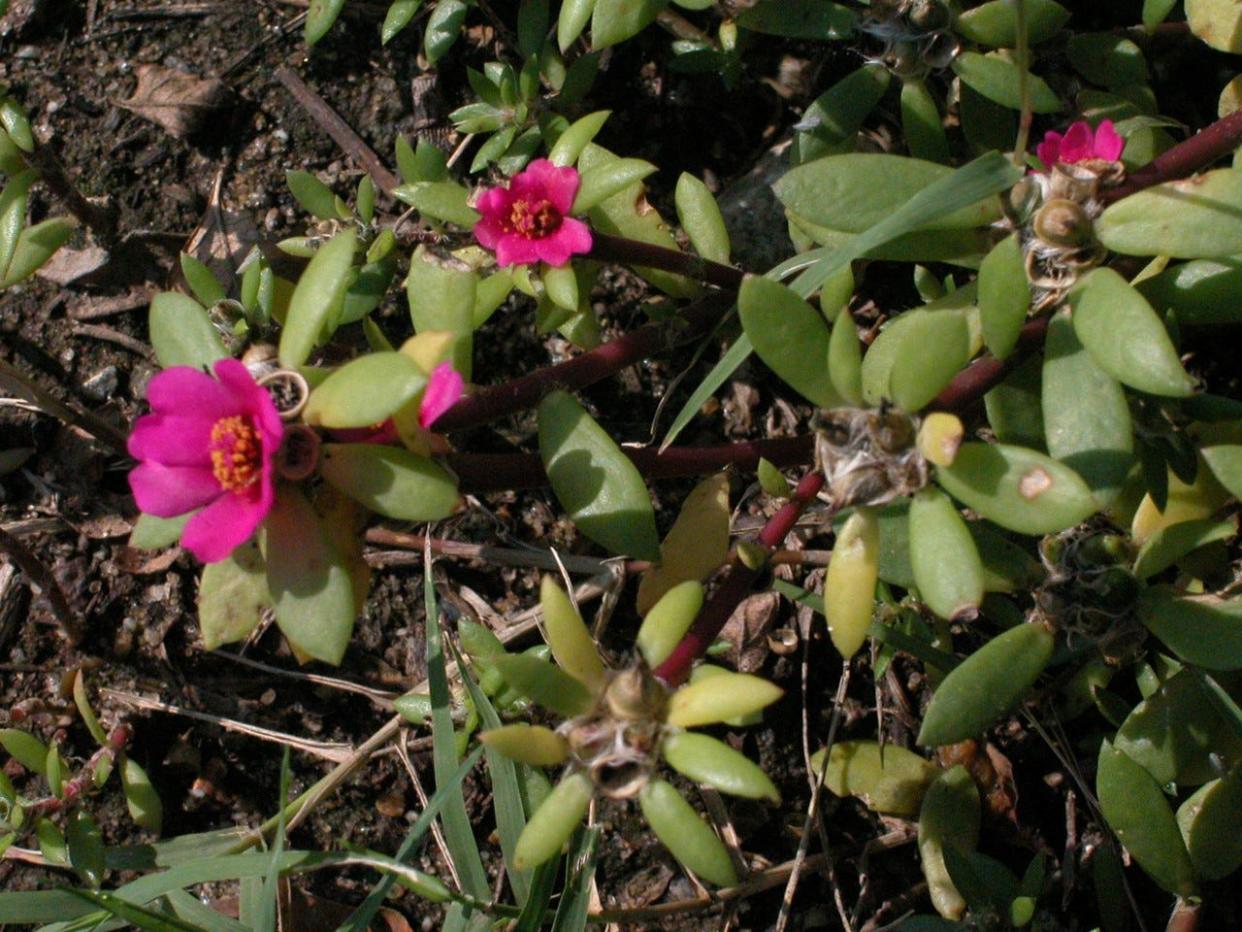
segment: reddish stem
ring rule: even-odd
[[[661,452],[650,448],[622,448],[647,479],[685,477],[714,472],[730,466],[749,471],[756,470],[761,456],[782,469],[810,462],[814,443],[813,435],[708,446],[670,447]],[[547,485],[548,479],[540,457],[534,454],[462,454],[448,454],[445,461],[458,477],[463,490],[478,493],[535,488]]]
[[[992,388],[1001,382],[1025,357],[1025,353],[1014,351],[1002,361],[989,354],[980,357],[960,372],[929,406],[933,410],[960,411],[981,398]],[[1041,344],[1047,331],[1049,317],[1043,317],[1032,320],[1025,324],[1020,332],[1017,350],[1029,350]]]
[[[704,654],[743,599],[747,596],[762,573],[763,566],[743,563],[736,557],[726,568],[724,578],[703,607],[690,629],[668,657],[652,672],[670,686],[677,686],[686,679],[694,662]],[[805,509],[816,497],[824,484],[824,475],[817,470],[804,475],[791,498],[766,523],[756,541],[767,556],[784,541]]]
[[[745,274],[742,270],[686,253],[638,241],[593,231],[593,243],[588,257],[602,261],[653,268],[678,274],[724,288],[735,290],[740,287]]]
[[[1132,173],[1117,187],[1102,192],[1102,198],[1109,204],[1145,188],[1167,181],[1185,178],[1215,161],[1234,152],[1242,142],[1242,110],[1214,122],[1194,136],[1169,149],[1144,166]]]
[[[434,422],[433,429],[439,433],[467,428],[511,414],[537,404],[542,397],[554,389],[581,389],[597,382],[661,350],[694,340],[708,332],[734,302],[731,294],[713,293],[685,309],[672,321],[651,323],[565,362],[540,369],[513,380],[484,389],[459,401]]]

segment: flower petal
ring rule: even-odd
[[[485,214],[476,224],[473,230],[474,237],[484,248],[494,250],[503,236],[508,235],[498,219]]]
[[[535,242],[539,259],[552,266],[559,267],[565,265],[571,255],[588,253],[592,245],[592,235],[587,224],[579,220],[567,217],[563,219],[561,225],[553,234]]]
[[[232,392],[208,374],[188,366],[177,366],[163,370],[152,378],[147,387],[147,397],[153,411],[162,414],[193,415],[214,420],[239,413]]]
[[[514,179],[514,188],[519,180],[533,182],[539,186],[542,196],[552,203],[562,214],[568,214],[580,185],[580,173],[571,166],[556,166],[545,158],[530,162],[525,171]]]
[[[234,359],[221,359],[214,365],[215,372],[222,385],[231,391],[237,403],[236,413],[251,414],[253,423],[258,429],[262,440],[265,457],[269,454],[274,455],[283,437],[284,429],[283,422],[267,389],[257,383],[244,364]]]
[[[496,219],[505,215],[510,211],[514,197],[510,191],[503,187],[496,187],[484,191],[478,198],[475,204],[475,209],[486,218]]]
[[[1055,131],[1048,131],[1045,135],[1044,140],[1037,146],[1036,151],[1037,156],[1049,170],[1057,162],[1063,138],[1062,134]]]
[[[539,260],[540,254],[536,244],[542,241],[529,239],[517,234],[504,234],[496,245],[495,249],[497,265],[503,267],[511,265],[531,263]]]
[[[1059,161],[1070,165],[1093,157],[1094,137],[1091,127],[1084,121],[1078,121],[1070,126],[1061,144],[1059,156]]]
[[[464,381],[461,375],[446,361],[437,366],[431,375],[420,404],[419,423],[425,429],[430,428],[439,416],[453,406],[462,395],[464,387]]]
[[[1100,123],[1095,132],[1093,151],[1095,157],[1111,161],[1119,160],[1125,145],[1124,139],[1117,133],[1111,120],[1105,120]]]
[[[127,448],[131,456],[140,461],[151,461],[170,466],[199,466],[210,469],[210,447],[211,433],[216,421],[211,418],[165,414],[147,414],[138,419],[128,439]]]
[[[181,545],[192,552],[200,562],[210,563],[225,559],[239,546],[247,541],[262,522],[271,506],[270,500],[264,505],[261,497],[252,500],[245,495],[225,494],[189,520],[182,533]]]
[[[174,517],[204,506],[222,494],[222,489],[209,467],[169,466],[149,461],[142,463],[129,473],[129,483],[140,511],[160,517]]]

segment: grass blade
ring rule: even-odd
[[[169,891],[165,898],[169,906],[178,918],[205,932],[249,932],[250,927],[217,912],[194,896],[182,890]]]
[[[282,758],[279,785],[279,819],[271,853],[271,864],[264,880],[260,903],[260,909],[254,928],[255,932],[276,932],[278,908],[280,877],[279,863],[285,847],[285,833],[286,825],[285,812],[288,800],[290,776],[290,749],[286,745]]]
[[[526,822],[516,765],[511,759],[487,747],[485,754],[493,791],[493,807],[506,871],[518,905],[524,905],[530,896],[531,872],[517,870],[512,867],[513,851]],[[499,728],[502,723],[489,699],[474,681],[461,655],[453,643],[448,642],[464,683],[470,695],[483,727],[487,729]]]
[[[429,689],[432,707],[433,766],[437,789],[450,784],[458,764],[452,718],[452,702],[448,681],[442,635],[432,573],[432,560],[429,549],[424,555],[424,579],[426,627],[426,654]],[[480,900],[487,900],[491,892],[459,784],[452,784],[441,815],[446,845],[455,865],[464,892]]]
[[[106,892],[83,889],[69,888],[68,892],[75,896],[100,907],[108,913],[145,932],[201,932],[199,927],[126,901]]]
[[[597,825],[578,830],[576,841],[568,854],[569,872],[564,892],[553,923],[552,932],[582,932],[586,929],[590,898],[591,881],[594,873],[598,841],[601,831]]]

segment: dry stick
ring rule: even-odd
[[[283,66],[275,72],[276,78],[281,82],[297,102],[320,127],[326,131],[342,150],[367,172],[384,193],[390,197],[400,182],[385,166],[378,156],[344,120],[290,68]]]
[[[62,633],[72,646],[80,644],[84,636],[84,624],[70,604],[63,590],[50,570],[18,539],[4,530],[0,530],[0,551],[5,551],[33,585],[37,586],[48,599]]]
[[[429,538],[423,535],[396,531],[382,527],[372,527],[365,532],[365,540],[369,543],[398,548],[405,551],[418,551],[420,562],[423,548],[428,546],[434,554],[454,558],[475,559],[496,565],[540,568],[555,571],[562,566],[572,572],[593,575],[611,571],[611,562],[583,556],[553,554],[551,551],[535,548],[524,550],[494,547],[489,545],[438,538]],[[638,572],[651,567],[648,561],[626,561],[625,572]],[[398,561],[385,559],[384,564]]]
[[[765,564],[754,560],[743,562],[738,558],[727,566],[723,580],[703,607],[690,629],[670,654],[654,671],[655,675],[671,686],[676,686],[685,680],[694,661],[701,657],[714,640],[737,606],[750,591],[762,572]],[[791,530],[805,508],[815,499],[825,482],[822,472],[812,471],[801,479],[792,496],[767,522],[755,542],[765,557],[778,547]]]
[[[695,340],[709,331],[732,305],[733,295],[715,293],[689,306],[671,321],[649,323],[629,333],[564,362],[536,370],[526,375],[464,397],[437,419],[431,427],[437,432],[447,432],[475,426],[532,407],[554,389],[574,390],[587,387],[659,351]]]
[[[1194,136],[1169,149],[1144,166],[1129,174],[1122,183],[1101,193],[1102,199],[1107,203],[1112,203],[1145,188],[1167,181],[1186,178],[1220,158],[1231,154],[1242,142],[1242,110],[1214,122]]]
[[[9,363],[0,358],[0,388],[30,402],[46,413],[79,428],[109,446],[120,455],[127,455],[125,434],[90,412],[80,411],[69,407],[35,384]]]

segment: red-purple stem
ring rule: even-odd
[[[689,630],[667,658],[652,672],[670,686],[677,686],[686,679],[694,662],[705,653],[736,608],[751,590],[763,571],[763,566],[744,563],[737,558],[726,567],[724,578],[705,604]],[[824,475],[817,470],[807,474],[800,480],[791,498],[766,523],[755,542],[768,554],[780,546],[806,508],[816,497],[824,484]]]
[[[727,289],[737,290],[741,285],[745,272],[736,268],[709,260],[687,253],[638,241],[593,231],[593,242],[588,258],[609,262],[653,268],[678,274]]]
[[[814,442],[812,435],[707,446],[676,446],[660,451],[648,448],[621,448],[648,480],[703,475],[731,466],[753,472],[762,456],[781,469],[804,465],[811,460]],[[535,454],[480,454],[458,453],[447,455],[443,460],[457,476],[463,490],[476,493],[536,488],[547,485],[548,479],[540,457]]]
[[[1145,188],[1167,181],[1185,178],[1233,152],[1242,142],[1242,110],[1216,121],[1192,137],[1169,149],[1144,166],[1129,174],[1119,186],[1102,192],[1102,198],[1109,204]]]
[[[580,389],[593,384],[661,350],[694,340],[705,334],[719,321],[734,299],[731,294],[716,292],[689,306],[671,321],[650,323],[574,358],[464,397],[434,422],[433,429],[442,433],[472,427],[532,407],[553,389]]]

